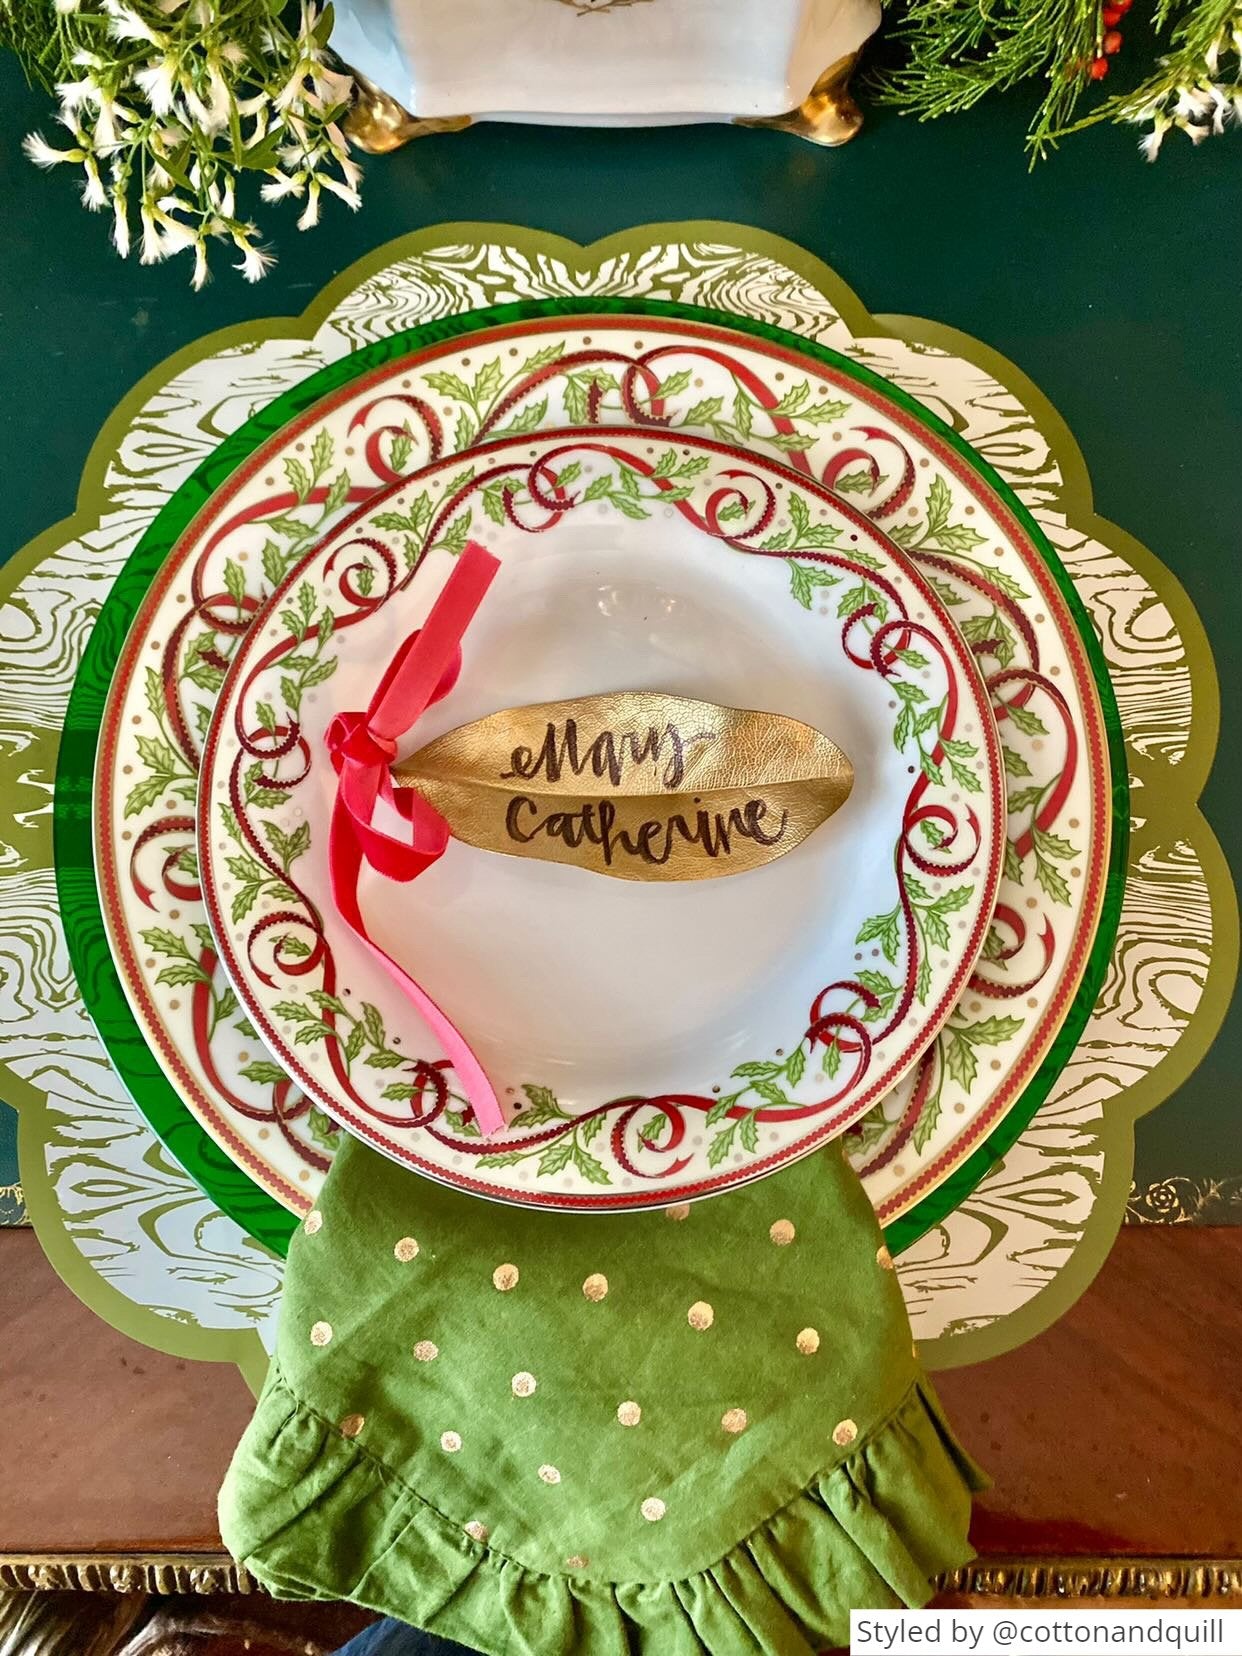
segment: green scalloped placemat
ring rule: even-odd
[[[996,471],[924,405],[881,377],[832,349],[751,318],[679,303],[603,296],[522,301],[442,319],[371,344],[316,373],[271,403],[223,442],[166,503],[130,556],[105,602],[83,656],[66,715],[57,766],[54,812],[56,881],[73,965],[85,1002],[117,1071],[149,1124],[203,1191],[252,1236],[283,1255],[298,1219],[255,1184],[202,1127],[170,1084],[137,1025],[112,962],[95,884],[91,824],[91,799],[98,735],[111,678],[128,628],[163,559],[213,493],[257,447],[321,398],[384,363],[496,323],[594,314],[653,315],[707,322],[795,349],[889,398],[955,450],[1017,517],[1038,547],[1075,620],[1088,656],[1104,713],[1113,782],[1113,832],[1101,918],[1084,975],[1058,1035],[1021,1096],[1004,1118],[951,1176],[885,1230],[892,1252],[904,1250],[963,1202],[1029,1123],[1071,1056],[1103,983],[1116,936],[1127,867],[1129,808],[1127,765],[1120,719],[1103,652],[1075,586],[1041,528]]]

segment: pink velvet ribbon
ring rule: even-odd
[[[500,564],[478,543],[467,543],[422,627],[399,647],[365,713],[346,712],[336,716],[325,737],[338,780],[329,838],[330,889],[339,913],[436,1036],[455,1071],[482,1135],[489,1135],[506,1125],[493,1088],[466,1040],[429,994],[368,935],[358,902],[358,883],[364,861],[391,880],[408,883],[441,857],[451,836],[447,822],[413,789],[393,789],[390,772],[399,739],[411,730],[425,711],[453,688],[461,668],[460,642]],[[375,802],[382,797],[409,827],[400,838],[373,826]]]

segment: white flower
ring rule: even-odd
[[[330,123],[326,129],[328,150],[337,161],[343,174],[351,184],[356,184],[360,181],[362,174],[361,168],[350,158],[350,143],[337,123]]]
[[[98,102],[100,94],[93,81],[88,78],[83,78],[78,80],[58,83],[55,88],[63,112],[72,115],[76,114],[86,102]]]
[[[183,80],[179,81],[182,99],[185,109],[184,119],[187,114],[190,126],[206,131],[210,130],[210,113],[194,88]]]
[[[140,216],[142,227],[142,247],[140,257],[140,263],[147,265],[159,262],[165,255],[162,239],[157,221],[149,201],[144,200],[140,209]]]
[[[1213,133],[1218,135],[1223,133],[1226,123],[1231,113],[1231,106],[1222,87],[1214,83],[1209,86],[1209,93],[1212,100],[1211,127]]]
[[[344,202],[353,210],[357,211],[361,204],[360,197],[356,189],[346,183],[341,183],[323,174],[319,174],[317,181],[321,186]]]
[[[286,115],[285,125],[289,133],[304,150],[308,146],[309,140],[308,131],[305,122],[296,114],[291,112]]]
[[[109,15],[108,33],[116,40],[130,39],[157,45],[162,45],[163,41],[138,15],[118,0],[101,0],[102,10]]]
[[[259,110],[255,115],[250,132],[243,140],[247,147],[258,145],[268,134],[267,117],[265,110]]]
[[[300,230],[319,223],[325,192],[356,210],[362,171],[350,157],[346,138],[334,121],[350,95],[352,80],[332,67],[324,45],[330,11],[303,0],[295,33],[277,17],[277,5],[232,13],[217,0],[96,0],[88,9],[103,17],[106,29],[83,35],[97,48],[66,53],[74,67],[63,69],[53,118],[70,135],[59,150],[36,131],[25,138],[26,155],[41,168],[76,163],[85,206],[109,211],[111,239],[122,258],[134,250],[146,265],[183,251],[193,254],[191,282],[197,290],[210,278],[208,255],[212,238],[232,242],[242,277],[254,283],[270,268],[274,256],[259,245],[259,230],[238,217],[236,151],[247,152],[264,170],[262,200],[298,199]],[[55,15],[78,13],[84,0],[51,0]],[[1212,106],[1219,123],[1232,106],[1218,94]]]
[[[111,97],[102,92],[99,99],[99,108],[96,122],[95,137],[96,144],[105,148],[112,148],[118,143],[119,139],[115,118],[116,107]]]
[[[274,101],[277,109],[286,112],[302,101],[304,95],[302,81],[302,66],[298,64],[277,94]]]
[[[22,147],[28,159],[38,166],[48,168],[64,162],[82,162],[86,157],[86,151],[79,149],[59,150],[47,143],[39,132],[32,132],[23,139]]]
[[[154,114],[159,118],[172,113],[175,88],[175,61],[170,55],[159,59],[152,59],[144,68],[137,71],[134,78],[142,90]]]
[[[273,255],[257,247],[243,237],[234,236],[235,244],[242,255],[240,262],[235,266],[248,282],[255,282],[261,279],[274,262]]]
[[[312,176],[309,182],[307,203],[297,222],[298,228],[304,230],[315,226],[319,219],[319,203],[320,183],[317,177]]]
[[[316,89],[325,100],[333,104],[347,104],[351,101],[354,85],[353,78],[346,74],[341,74],[323,67],[318,67],[314,75]]]
[[[188,249],[197,245],[200,238],[196,232],[187,225],[172,217],[169,208],[182,208],[186,205],[174,194],[155,204],[155,218],[160,227],[162,248],[165,255]]]
[[[212,124],[207,130],[222,130],[228,126],[233,104],[232,96],[228,86],[218,67],[213,64],[209,68],[209,113]]]
[[[113,242],[121,258],[128,258],[131,242],[129,224],[123,187],[118,187],[113,189],[112,198],[114,218],[113,229]]]
[[[181,82],[182,98],[195,126],[203,133],[212,135],[223,130],[228,126],[232,100],[227,87],[216,70],[209,71],[207,92],[208,101],[204,102],[198,91],[183,78]]]
[[[261,186],[260,195],[263,200],[271,202],[278,201],[290,195],[301,196],[305,188],[305,175],[274,172],[270,181]]]
[[[1210,112],[1212,101],[1210,95],[1201,87],[1180,86],[1177,91],[1175,114],[1194,120],[1202,118]]]
[[[346,153],[341,152],[336,155],[337,164],[348,186],[356,191],[361,181],[362,175],[362,168],[356,163],[350,159]]]
[[[107,195],[99,173],[98,166],[93,156],[86,156],[84,163],[86,179],[81,192],[84,205],[91,211],[98,211],[107,205]]]

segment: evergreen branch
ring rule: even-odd
[[[1157,32],[1166,35],[1171,49],[1139,86],[1079,113],[1083,95],[1096,84],[1090,72],[1093,62],[1101,66],[1105,26],[1099,0],[911,0],[899,9],[890,37],[903,49],[904,62],[868,77],[875,98],[923,121],[969,109],[990,93],[1004,91],[1028,80],[1042,80],[1047,88],[1027,136],[1032,165],[1067,136],[1104,121],[1151,124],[1139,147],[1153,160],[1167,131],[1180,129],[1196,144],[1242,117],[1242,7],[1237,0],[1158,0],[1152,21]]]

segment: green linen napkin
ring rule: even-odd
[[[493,1655],[798,1656],[848,1640],[849,1608],[923,1604],[931,1574],[969,1561],[970,1492],[985,1480],[954,1440],[916,1358],[899,1284],[867,1198],[836,1144],[765,1180],[693,1206],[614,1216],[554,1214],[491,1204],[430,1183],[347,1138],[290,1252],[275,1360],[220,1497],[221,1532],[236,1557],[279,1597],[350,1599]]]

